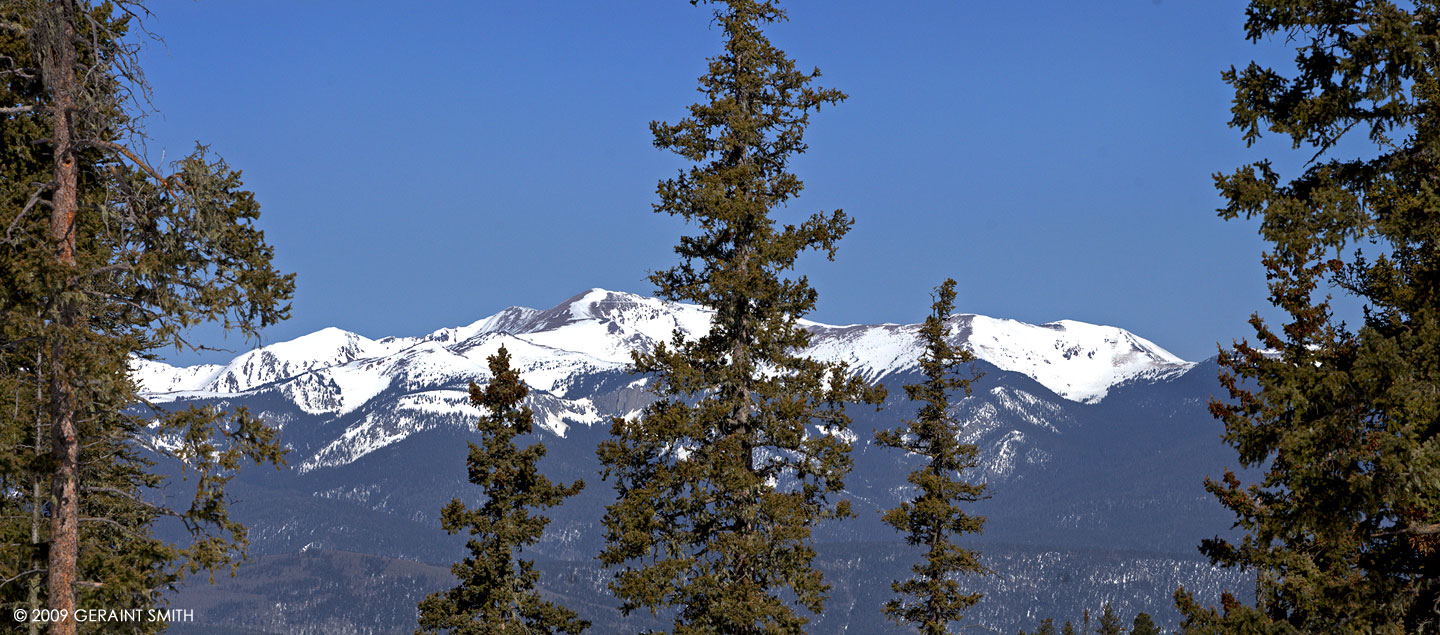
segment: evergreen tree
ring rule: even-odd
[[[533,414],[530,408],[520,406],[528,390],[511,366],[508,351],[503,347],[488,360],[492,378],[485,388],[470,384],[471,401],[490,413],[476,424],[482,438],[480,445],[470,442],[467,465],[470,482],[481,487],[486,502],[473,510],[454,499],[441,510],[441,526],[450,534],[468,530],[470,556],[451,567],[461,584],[452,589],[431,594],[419,603],[421,633],[445,632],[472,635],[582,633],[590,624],[578,618],[573,611],[542,599],[534,586],[538,576],[531,561],[518,559],[517,551],[540,540],[549,519],[530,510],[555,507],[584,488],[581,480],[569,485],[557,485],[538,472],[537,463],[547,450],[539,441],[523,449],[516,447],[514,437],[532,433]]]
[[[683,237],[676,248],[681,264],[650,276],[662,298],[704,305],[714,310],[710,332],[694,341],[681,337],[634,358],[634,371],[653,377],[656,399],[637,419],[617,419],[597,452],[619,495],[604,517],[607,545],[599,558],[616,572],[611,587],[626,614],[642,609],[671,617],[675,633],[729,635],[798,633],[810,619],[798,611],[820,612],[828,587],[813,564],[812,530],[820,522],[852,515],[848,503],[836,498],[851,467],[845,405],[862,399],[877,403],[882,396],[840,365],[822,364],[799,354],[811,339],[798,320],[815,306],[816,294],[804,277],[784,278],[802,252],[819,249],[830,256],[853,222],[841,212],[814,215],[798,224],[779,224],[771,213],[801,192],[801,181],[787,169],[790,159],[807,149],[802,137],[812,111],[845,98],[841,92],[811,85],[819,71],[803,72],[765,37],[760,28],[786,18],[774,0],[728,0],[714,12],[726,42],[699,83],[709,102],[693,105],[680,123],[651,123],[655,144],[697,163],[659,185],[656,212],[678,216],[699,226],[698,234]]]
[[[1132,623],[1130,635],[1161,635],[1161,632],[1149,614],[1145,612],[1140,612],[1134,619]]]
[[[203,321],[218,321],[249,336],[286,316],[294,279],[271,268],[271,251],[253,225],[259,208],[235,171],[200,150],[160,171],[133,149],[142,137],[130,100],[146,91],[127,32],[145,8],[134,2],[92,4],[75,0],[0,0],[0,229],[0,385],[7,408],[0,408],[0,472],[4,495],[0,497],[0,597],[8,616],[12,608],[68,610],[72,618],[49,627],[54,633],[74,633],[76,607],[144,608],[159,602],[159,592],[188,573],[225,566],[244,553],[245,529],[228,517],[224,485],[244,460],[279,463],[283,452],[273,430],[247,413],[197,409],[161,414],[151,423],[128,409],[140,402],[128,371],[133,357],[163,346],[185,346],[184,330]],[[196,490],[187,507],[161,506],[152,494],[165,483],[150,473],[150,458],[162,454],[183,462]],[[186,545],[167,544],[153,537],[152,525],[163,516],[176,519],[196,537]],[[164,624],[148,623],[135,628],[153,631]]]
[[[1254,0],[1247,11],[1246,34],[1254,42],[1279,34],[1297,46],[1295,70],[1289,74],[1255,64],[1222,74],[1235,91],[1232,123],[1251,144],[1267,130],[1287,137],[1308,161],[1288,183],[1266,159],[1215,177],[1227,204],[1219,212],[1224,219],[1257,218],[1269,248],[1264,258],[1272,303],[1285,314],[1283,328],[1252,316],[1258,344],[1240,343],[1219,357],[1230,400],[1210,404],[1242,466],[1264,471],[1258,483],[1246,485],[1230,470],[1206,485],[1236,516],[1243,538],[1206,540],[1200,549],[1216,563],[1258,572],[1253,607],[1227,595],[1219,609],[1201,607],[1182,589],[1175,595],[1189,631],[1199,633],[1440,633],[1440,358],[1440,155],[1440,16],[1432,2],[1402,3],[1372,0]],[[1364,314],[1346,321],[1335,315],[1327,288],[1351,296]]]
[[[953,310],[956,281],[948,278],[936,291],[932,311],[919,331],[926,347],[919,364],[925,383],[904,386],[909,398],[921,404],[917,417],[898,429],[876,431],[877,444],[898,449],[926,458],[926,464],[910,474],[907,480],[918,489],[913,499],[885,513],[883,521],[905,534],[907,543],[925,548],[924,559],[911,567],[915,577],[893,583],[891,588],[902,597],[888,601],[884,611],[894,622],[914,624],[924,635],[941,635],[950,632],[950,624],[960,619],[965,611],[980,599],[981,593],[962,593],[957,575],[987,573],[974,552],[955,545],[954,536],[981,531],[985,519],[967,514],[959,505],[984,499],[985,486],[962,480],[963,472],[978,465],[978,447],[959,441],[960,425],[948,412],[951,392],[961,389],[968,396],[973,377],[960,377],[960,369],[974,360],[973,354],[948,344],[946,318]]]
[[[1076,630],[1071,621],[1067,620],[1064,624],[1061,630],[1061,635],[1076,635]]]
[[[1098,621],[1097,635],[1122,635],[1124,631],[1121,619],[1114,612],[1111,604],[1108,602],[1103,605],[1102,613]]]
[[[1035,631],[1030,635],[1056,635],[1056,629],[1052,618],[1045,618],[1040,623]],[[1022,628],[1017,635],[1026,635],[1025,631]],[[1073,626],[1071,629],[1071,635],[1073,635]]]

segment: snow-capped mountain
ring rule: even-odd
[[[159,399],[240,393],[314,372],[353,378],[370,377],[376,385],[395,365],[376,361],[401,357],[434,356],[426,362],[439,375],[483,379],[483,359],[503,343],[524,358],[516,363],[531,386],[553,392],[570,375],[599,368],[624,368],[633,350],[648,351],[656,342],[668,340],[677,329],[691,339],[708,330],[712,311],[695,305],[671,303],[627,293],[592,288],[546,311],[515,306],[466,326],[442,329],[421,337],[387,337],[376,341],[334,327],[244,353],[226,365],[174,367],[158,362],[138,361],[135,375],[150,398]],[[1001,369],[1025,374],[1065,399],[1088,403],[1099,402],[1112,386],[1140,377],[1157,377],[1181,373],[1194,365],[1123,329],[1067,320],[1040,325],[961,313],[948,318],[952,341]],[[914,368],[922,347],[918,325],[833,325],[804,321],[815,336],[808,354],[822,360],[847,362],[853,370],[871,379]],[[480,360],[481,373],[476,375],[475,360]]]
[[[547,575],[594,607],[608,607],[603,574],[593,568],[604,532],[598,524],[614,492],[601,476],[594,448],[609,437],[610,417],[632,415],[653,399],[643,378],[629,373],[630,355],[680,334],[693,339],[708,330],[712,313],[703,308],[593,288],[547,310],[513,307],[470,324],[412,337],[369,338],[332,328],[244,353],[226,364],[182,367],[137,360],[133,372],[152,403],[246,408],[281,429],[289,466],[281,470],[241,470],[231,484],[237,518],[251,530],[253,553],[285,558],[308,549],[435,563],[453,562],[464,540],[441,531],[435,514],[452,499],[474,500],[476,489],[467,482],[465,452],[481,413],[468,399],[468,384],[489,381],[487,358],[503,345],[532,391],[528,398],[547,448],[543,470],[555,481],[586,480],[585,491],[556,510],[534,554],[549,561]],[[983,539],[1033,550],[1011,557],[998,546],[990,565],[1009,577],[993,591],[1014,594],[1016,607],[1051,601],[1071,614],[1102,601],[1139,601],[1129,584],[1093,581],[1055,596],[1054,577],[1082,574],[1054,559],[1102,558],[1099,576],[1143,565],[1155,588],[1233,589],[1236,580],[1193,558],[1198,540],[1225,531],[1232,521],[1203,489],[1202,479],[1234,461],[1204,403],[1220,393],[1213,360],[1194,365],[1123,329],[1068,321],[1037,325],[964,313],[948,317],[951,341],[974,352],[982,376],[969,395],[954,394],[951,406],[964,440],[979,446],[979,465],[966,476],[986,483],[992,498],[976,502],[972,512],[988,517]],[[915,457],[874,444],[874,431],[895,427],[915,412],[900,386],[919,381],[920,325],[830,325],[805,321],[813,336],[809,356],[840,362],[891,390],[882,409],[851,408],[852,471],[843,491],[859,517],[818,529],[816,542],[834,545],[833,582],[857,603],[886,595],[896,556],[906,547],[879,517],[911,494],[904,476],[917,466]],[[988,623],[1003,632],[1031,624],[998,610]],[[1170,611],[1166,593],[1150,593],[1133,610]],[[409,620],[413,599],[398,609]]]
[[[465,326],[442,329],[421,337],[390,337],[374,340],[334,327],[244,353],[227,364],[179,367],[137,359],[133,369],[146,397],[154,403],[274,395],[306,414],[343,421],[343,432],[314,447],[294,446],[306,455],[300,464],[302,470],[341,465],[447,420],[471,421],[480,414],[468,401],[467,384],[489,380],[486,358],[505,346],[522,377],[535,391],[531,400],[540,426],[563,437],[571,424],[588,425],[631,413],[643,404],[643,378],[624,377],[631,394],[597,406],[595,382],[625,376],[632,351],[646,351],[679,332],[692,339],[708,331],[712,311],[693,305],[672,303],[621,292],[593,288],[545,311],[515,306]],[[999,369],[1025,375],[1063,399],[1083,403],[1099,403],[1112,387],[1138,378],[1155,379],[1182,374],[1194,365],[1120,328],[1067,321],[1038,325],[963,313],[948,318],[952,341]],[[918,325],[830,325],[807,321],[803,323],[814,335],[808,354],[818,359],[845,362],[855,372],[875,381],[915,369],[923,348]]]

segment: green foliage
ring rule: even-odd
[[[1129,635],[1161,635],[1161,632],[1149,614],[1144,612],[1141,612],[1134,617]]]
[[[64,466],[57,456],[56,433],[59,416],[73,422],[78,461],[65,476],[77,479],[76,589],[80,607],[148,607],[159,601],[159,592],[189,573],[229,566],[245,553],[246,530],[229,518],[224,486],[244,461],[280,464],[282,453],[275,431],[244,411],[225,413],[209,409],[142,413],[129,369],[134,360],[161,346],[185,347],[184,330],[201,322],[218,321],[249,336],[287,316],[294,279],[271,268],[272,251],[254,225],[260,209],[236,172],[201,148],[160,173],[130,149],[142,138],[130,99],[145,92],[128,33],[144,8],[135,3],[93,5],[70,1],[0,0],[0,297],[0,475],[0,581],[0,602],[5,608],[55,606],[47,596],[52,520],[65,509],[54,504],[52,485]],[[167,483],[152,474],[150,456],[177,460],[194,492],[187,505],[162,506],[155,495]],[[194,541],[179,546],[156,540],[151,529],[160,518],[172,518],[191,531]],[[61,93],[68,97],[68,143],[57,141],[55,113]],[[73,161],[73,206],[59,198],[64,186],[57,165]],[[62,64],[52,51],[66,49],[74,64]],[[68,225],[60,210],[75,212]]]
[[[533,432],[533,412],[520,404],[529,391],[511,366],[508,351],[503,347],[488,359],[492,379],[483,390],[472,382],[470,387],[471,401],[490,413],[476,424],[482,438],[480,445],[470,442],[467,465],[470,482],[481,487],[486,501],[474,510],[454,499],[441,510],[441,526],[451,534],[468,531],[470,556],[451,567],[460,584],[449,590],[432,594],[419,603],[421,633],[445,632],[472,635],[515,633],[581,633],[590,625],[571,610],[542,599],[534,584],[539,577],[531,561],[517,559],[518,551],[539,541],[549,519],[530,510],[555,507],[584,488],[581,480],[569,485],[557,485],[538,472],[537,463],[547,450],[541,442],[519,449],[513,439]]]
[[[962,390],[968,395],[973,377],[960,377],[959,370],[974,361],[973,353],[948,344],[945,319],[954,309],[955,281],[949,278],[937,289],[932,311],[919,331],[926,347],[918,365],[927,379],[924,383],[904,386],[910,400],[921,403],[917,417],[900,429],[876,431],[876,443],[926,458],[928,463],[910,474],[908,480],[918,491],[914,498],[887,512],[882,520],[904,533],[908,544],[925,547],[924,560],[911,567],[915,577],[893,583],[891,588],[902,597],[888,601],[884,612],[895,622],[914,624],[924,635],[942,635],[950,632],[950,623],[961,619],[965,610],[979,600],[981,593],[962,594],[957,575],[989,573],[979,562],[974,551],[958,547],[953,541],[955,535],[980,532],[985,519],[966,514],[959,504],[983,500],[986,487],[962,480],[963,471],[978,466],[978,447],[959,441],[960,424],[948,414],[951,391]]]
[[[656,400],[635,420],[617,419],[597,452],[619,495],[604,517],[607,545],[599,558],[616,572],[611,587],[626,614],[637,610],[672,611],[675,634],[799,633],[809,619],[796,611],[820,612],[828,587],[813,565],[812,529],[821,521],[851,516],[849,504],[835,499],[851,466],[845,405],[862,399],[877,403],[881,395],[839,366],[823,364],[797,354],[811,339],[798,320],[815,306],[816,294],[804,278],[784,278],[803,251],[820,250],[831,256],[852,222],[841,211],[814,215],[798,224],[778,224],[771,214],[801,192],[801,181],[786,169],[791,158],[807,149],[802,138],[811,112],[845,98],[839,91],[811,86],[819,71],[804,73],[762,34],[761,27],[785,18],[774,0],[730,0],[714,13],[726,39],[723,52],[711,58],[699,89],[710,101],[693,105],[680,123],[651,123],[656,146],[673,151],[697,164],[659,185],[656,212],[678,216],[699,226],[699,234],[683,237],[676,248],[681,264],[650,276],[662,298],[699,303],[715,310],[709,334],[689,342],[677,333],[673,341],[634,358],[634,371],[652,376]]]
[[[1103,606],[1102,613],[1098,621],[1098,629],[1096,631],[1098,635],[1122,635],[1124,631],[1121,620],[1113,611],[1111,604],[1107,602]]]
[[[1035,631],[1030,635],[1056,635],[1057,632],[1055,627],[1053,618],[1045,618],[1040,623]],[[1074,628],[1070,626],[1068,621],[1065,626],[1069,627],[1072,634]],[[1026,635],[1022,628],[1018,635]]]
[[[1115,613],[1111,604],[1107,602],[1103,607],[1101,615],[1098,620],[1096,635],[1124,635],[1126,632],[1121,618]],[[1149,614],[1142,612],[1135,616],[1130,635],[1159,635],[1160,631]],[[1065,621],[1060,630],[1061,635],[1090,634],[1090,612],[1086,608],[1082,614],[1081,626],[1078,630],[1070,620]],[[1052,618],[1043,620],[1034,635],[1045,633],[1052,635],[1056,632]],[[1026,635],[1022,629],[1019,635]]]
[[[1227,204],[1220,212],[1224,218],[1257,218],[1269,249],[1264,257],[1272,303],[1287,315],[1279,330],[1253,316],[1259,345],[1242,343],[1221,352],[1222,378],[1231,400],[1211,404],[1243,466],[1265,470],[1260,482],[1247,485],[1229,471],[1206,485],[1236,517],[1243,539],[1205,541],[1201,550],[1220,565],[1254,569],[1259,574],[1253,607],[1228,596],[1219,608],[1200,607],[1183,589],[1176,594],[1189,632],[1204,633],[1440,633],[1440,390],[1440,164],[1440,17],[1432,3],[1320,0],[1254,0],[1247,12],[1246,31],[1252,41],[1281,35],[1297,47],[1293,77],[1255,64],[1223,73],[1235,91],[1232,124],[1251,144],[1266,130],[1286,136],[1311,159],[1288,184],[1267,160],[1215,177]],[[1338,290],[1364,304],[1364,315],[1354,325],[1335,318],[1324,287]],[[1371,144],[1362,154],[1347,155],[1363,138],[1340,144],[1353,131],[1363,131]]]

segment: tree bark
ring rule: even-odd
[[[42,528],[45,522],[42,511],[42,479],[37,471],[32,474],[31,521],[30,534],[32,549],[30,564],[31,570],[41,570],[46,564],[41,562]],[[35,380],[35,401],[32,407],[32,413],[35,419],[34,448],[37,458],[45,452],[45,429],[42,406],[43,400],[43,355],[37,352],[34,366]],[[39,587],[42,582],[39,576],[34,576],[27,583],[28,589],[27,606],[32,612],[41,608]],[[32,621],[27,625],[29,635],[39,635],[41,627],[40,621]]]
[[[62,289],[50,331],[50,398],[48,403],[55,465],[52,477],[50,531],[47,579],[47,605],[65,618],[50,625],[52,635],[73,635],[76,630],[75,581],[77,577],[78,541],[78,463],[79,446],[75,415],[76,403],[68,355],[80,314],[66,290]],[[71,117],[75,111],[79,91],[76,79],[77,62],[74,0],[56,0],[41,3],[36,36],[43,80],[49,90],[52,133],[54,188],[51,201],[50,236],[55,259],[65,268],[75,266],[77,199],[77,163],[73,146],[74,134]]]

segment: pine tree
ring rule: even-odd
[[[229,413],[200,408],[160,414],[150,423],[130,409],[140,401],[128,372],[132,359],[162,346],[185,346],[184,330],[203,321],[218,321],[249,336],[286,316],[294,279],[271,268],[271,251],[253,225],[259,207],[233,170],[201,149],[161,171],[132,149],[143,135],[130,110],[133,96],[146,94],[128,32],[145,8],[134,2],[92,4],[75,0],[0,0],[0,271],[0,386],[7,406],[0,410],[0,472],[5,494],[0,500],[1,599],[9,609],[109,607],[143,608],[160,602],[159,592],[189,573],[230,565],[245,552],[245,529],[229,518],[224,486],[243,461],[279,463],[283,452],[274,430],[242,410]],[[182,462],[196,489],[187,507],[162,506],[151,495],[165,483],[150,472],[150,457],[165,455]],[[178,520],[196,539],[185,545],[166,544],[153,536],[152,525],[163,516]],[[74,618],[50,626],[51,633],[74,633]]]
[[[1108,602],[1103,605],[1102,613],[1098,621],[1097,635],[1123,635],[1124,630],[1121,620],[1113,611],[1112,605]]]
[[[728,0],[714,12],[725,38],[724,51],[711,59],[699,88],[711,101],[693,105],[680,123],[651,123],[655,144],[697,163],[659,185],[656,211],[696,223],[700,233],[682,238],[676,250],[683,262],[651,276],[661,298],[699,303],[714,310],[710,332],[694,341],[681,336],[633,359],[635,372],[653,377],[656,399],[637,419],[617,419],[597,452],[619,496],[604,518],[607,545],[599,558],[616,572],[611,587],[626,614],[642,609],[671,617],[676,634],[799,633],[809,619],[799,611],[820,612],[828,586],[813,565],[812,529],[819,523],[852,515],[848,503],[836,497],[851,466],[845,405],[862,399],[878,403],[881,395],[841,366],[820,363],[798,354],[811,339],[798,320],[815,306],[816,294],[804,278],[784,278],[803,251],[820,250],[830,256],[853,222],[841,212],[814,215],[798,224],[779,224],[772,214],[800,192],[802,182],[786,169],[792,157],[806,151],[803,135],[811,112],[845,98],[840,91],[812,86],[819,71],[803,72],[765,37],[760,28],[786,18],[774,0]]]
[[[1053,618],[1045,618],[1040,623],[1035,631],[1030,635],[1056,635],[1056,630]],[[1017,635],[1027,635],[1022,628]],[[1070,635],[1073,635],[1073,627],[1071,627]]]
[[[1352,0],[1255,0],[1247,11],[1246,36],[1255,42],[1280,33],[1297,48],[1293,75],[1253,64],[1222,74],[1235,91],[1232,125],[1252,144],[1268,131],[1287,136],[1306,163],[1287,183],[1269,159],[1215,177],[1226,202],[1221,217],[1259,219],[1271,301],[1285,316],[1281,329],[1252,316],[1258,342],[1221,351],[1222,380],[1231,399],[1210,404],[1242,466],[1264,471],[1258,482],[1247,485],[1231,470],[1206,485],[1235,516],[1243,538],[1207,540],[1201,550],[1218,564],[1258,572],[1253,607],[1227,595],[1220,609],[1200,607],[1183,589],[1175,594],[1189,631],[1199,633],[1440,633],[1440,402],[1440,188],[1440,16],[1432,4]],[[1335,314],[1330,289],[1365,307],[1362,315],[1345,321]]]
[[[1161,632],[1151,616],[1145,612],[1140,612],[1134,619],[1132,623],[1130,635],[1161,635]]]
[[[1035,631],[1029,635],[1056,635],[1057,633],[1053,618],[1046,618],[1041,620]],[[1059,632],[1063,635],[1075,635],[1074,627],[1068,620]],[[1017,635],[1027,635],[1024,629],[1020,629]]]
[[[467,464],[470,482],[480,486],[486,502],[473,510],[454,499],[441,510],[441,525],[449,534],[468,531],[470,556],[451,567],[460,582],[457,587],[430,595],[419,603],[421,633],[445,632],[470,635],[581,633],[590,625],[567,608],[542,599],[535,587],[538,576],[531,561],[518,559],[518,551],[539,541],[549,519],[530,510],[555,507],[584,488],[581,480],[569,485],[557,485],[538,472],[537,464],[547,450],[539,441],[523,449],[516,446],[514,437],[532,433],[533,412],[520,404],[529,391],[511,366],[509,353],[503,346],[488,361],[492,378],[485,388],[470,384],[471,401],[490,413],[476,424],[482,437],[480,445],[470,442]]]
[[[907,543],[924,547],[924,560],[912,566],[913,578],[893,583],[891,588],[902,597],[888,601],[884,609],[887,616],[898,623],[913,623],[924,635],[941,635],[950,632],[950,623],[960,620],[965,610],[980,600],[981,593],[962,593],[957,575],[987,573],[974,551],[959,547],[953,542],[956,535],[981,532],[984,519],[967,514],[959,505],[984,499],[985,486],[964,481],[963,472],[978,465],[978,447],[959,441],[960,424],[949,415],[950,394],[961,389],[968,396],[973,377],[960,377],[959,370],[973,361],[974,355],[947,343],[948,328],[944,321],[954,309],[955,281],[949,278],[937,289],[931,313],[919,331],[926,347],[919,364],[925,383],[904,386],[910,400],[921,403],[917,417],[898,429],[876,431],[878,445],[899,449],[926,459],[926,464],[910,474],[907,480],[918,490],[913,499],[885,513],[883,521],[905,534]]]

